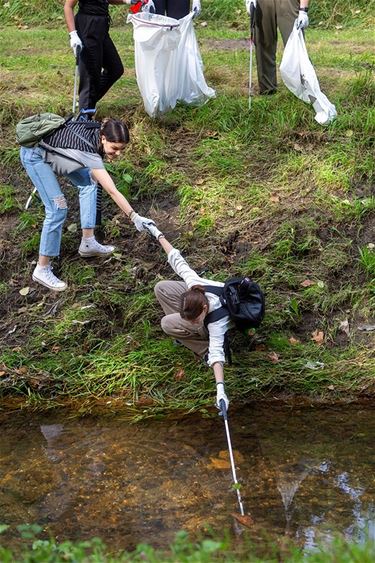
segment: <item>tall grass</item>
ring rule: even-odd
[[[310,15],[313,24],[319,24],[323,27],[328,27],[336,25],[369,25],[373,22],[374,0],[338,0],[334,1],[322,0],[311,3]],[[35,0],[28,2],[21,0],[2,0],[0,7],[0,15],[2,26],[11,23],[22,25],[27,24],[49,24],[54,26],[62,24],[63,18],[63,0]],[[235,27],[248,27],[248,21],[243,1],[225,0],[203,0],[202,20],[215,21],[228,24]],[[115,23],[124,23],[124,13],[127,13],[127,7],[113,7],[111,11]]]

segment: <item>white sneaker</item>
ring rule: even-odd
[[[111,245],[103,245],[98,242],[93,236],[89,238],[82,238],[80,246],[78,252],[80,256],[85,257],[103,256],[107,256],[114,252],[115,247]]]
[[[53,291],[59,292],[63,291],[67,288],[67,284],[59,279],[53,274],[51,265],[44,267],[37,265],[32,275],[32,279],[38,283],[44,286]]]

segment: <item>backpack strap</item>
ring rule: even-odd
[[[70,132],[75,136],[85,143],[97,152],[98,148],[84,137],[75,131],[74,132],[74,128],[70,128]],[[88,127],[91,128],[96,128],[94,127]]]
[[[229,312],[226,306],[222,304],[222,306],[213,311],[207,315],[204,320],[204,326],[207,328],[209,324],[217,321],[225,317],[229,316]],[[232,365],[232,356],[230,346],[228,331],[226,331],[224,337],[224,341],[223,345],[224,353],[229,365]],[[222,296],[224,287],[212,286],[204,286],[205,293],[212,293],[216,295],[220,298],[221,303],[223,304]]]
[[[224,286],[222,287],[214,286],[210,286],[203,286],[205,293],[212,293],[220,297],[223,293]]]
[[[227,308],[223,306],[222,306],[217,309],[207,314],[204,320],[204,324],[207,329],[208,324],[215,322],[227,316],[229,316],[229,313]]]
[[[204,286],[205,293],[212,293],[220,298],[222,305],[223,306],[210,313],[205,317],[204,322],[206,329],[209,323],[215,322],[228,315],[228,310],[225,308],[221,298],[223,291],[223,287],[213,286]]]

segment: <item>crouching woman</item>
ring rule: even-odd
[[[213,370],[217,387],[216,406],[220,409],[220,402],[223,398],[228,409],[229,401],[224,388],[224,371],[223,367],[225,362],[224,343],[224,338],[229,326],[230,318],[227,316],[205,326],[205,319],[209,313],[221,307],[219,296],[204,290],[205,286],[211,286],[224,287],[223,283],[200,277],[188,264],[177,249],[173,247],[155,225],[150,222],[144,227],[160,244],[168,256],[168,261],[173,270],[184,281],[161,281],[157,283],[154,290],[157,299],[164,311],[165,315],[161,321],[161,326],[164,332],[192,351],[209,365]]]
[[[112,179],[106,170],[103,162],[104,156],[110,161],[121,154],[129,141],[129,132],[126,124],[117,119],[106,119],[100,124],[94,123],[89,127],[83,123],[71,122],[68,126],[58,129],[40,142],[37,146],[30,148],[22,147],[20,153],[21,162],[39,194],[45,208],[45,217],[41,234],[38,263],[32,274],[33,280],[54,291],[64,291],[68,285],[52,273],[51,258],[59,256],[62,236],[62,228],[67,215],[67,202],[56,175],[65,176],[74,186],[78,188],[82,237],[78,252],[82,257],[101,256],[109,256],[114,250],[113,246],[99,244],[94,235],[96,216],[97,184],[99,183],[117,205],[133,222],[138,231],[143,230],[147,219],[135,213],[128,201],[117,189]]]

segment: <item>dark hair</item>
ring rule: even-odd
[[[181,295],[181,301],[180,314],[182,318],[190,321],[196,319],[202,312],[205,306],[209,307],[209,303],[207,298],[203,287],[199,285],[195,285],[187,291]]]
[[[129,131],[127,125],[123,121],[116,119],[110,118],[106,118],[102,120],[100,133],[105,137],[107,141],[117,143],[128,143],[130,139]]]

